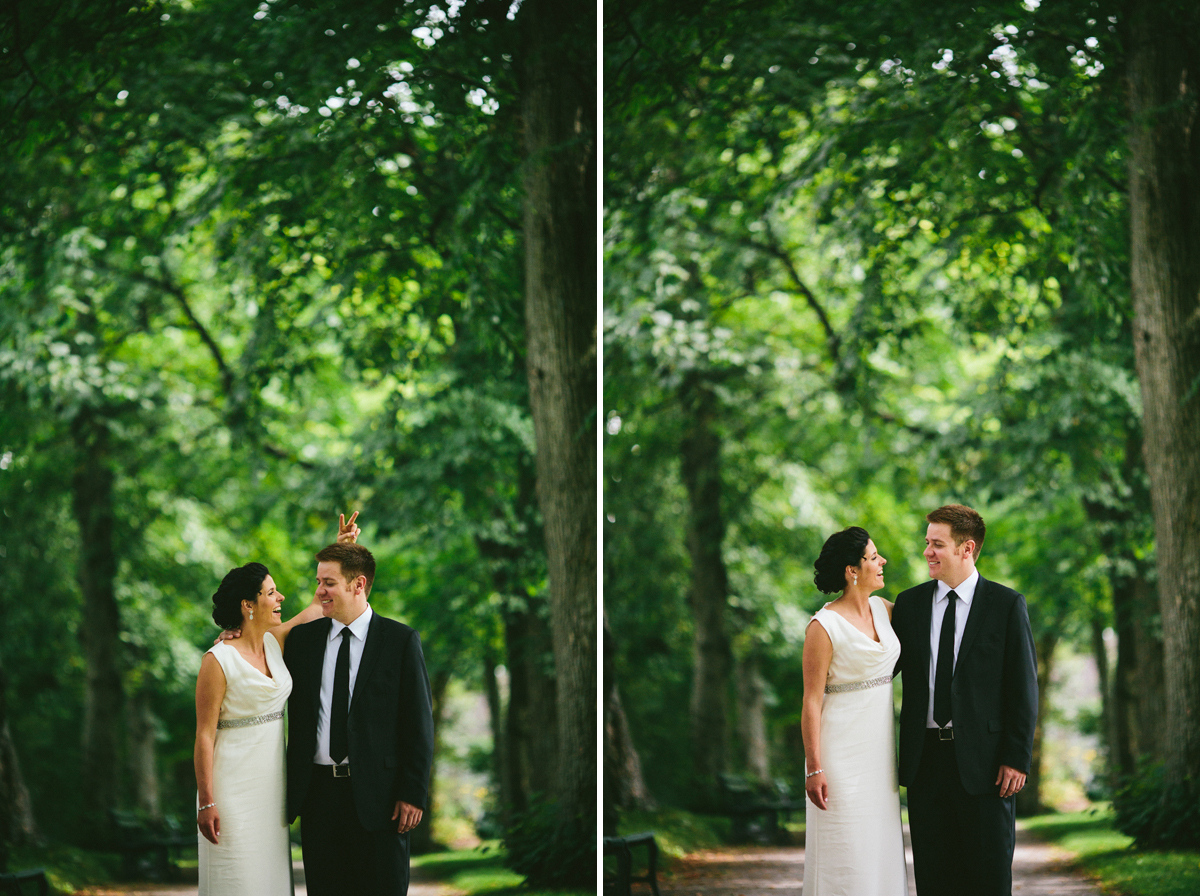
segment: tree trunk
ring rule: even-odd
[[[410,834],[410,850],[412,854],[418,855],[445,850],[445,847],[435,841],[434,832],[435,816],[436,812],[437,758],[441,742],[442,729],[445,716],[445,698],[451,674],[445,667],[452,665],[452,659],[447,656],[444,660],[444,667],[435,672],[431,679],[431,692],[432,714],[434,729],[434,742],[433,759],[431,765],[427,807],[419,824]]]
[[[1132,559],[1135,575],[1114,582],[1113,594],[1115,626],[1118,638],[1118,653],[1114,684],[1114,722],[1117,771],[1122,778],[1133,775],[1141,759],[1160,761],[1162,757],[1162,732],[1165,703],[1163,652],[1157,594],[1152,584],[1148,581],[1139,561]]]
[[[725,528],[721,509],[720,440],[715,428],[716,398],[709,384],[691,379],[684,385],[681,397],[687,423],[681,446],[683,478],[689,501],[687,541],[691,562],[689,598],[694,622],[694,666],[690,713],[691,742],[694,774],[701,800],[713,798],[717,776],[727,768],[728,716],[728,692],[732,667],[731,645],[726,616],[728,584],[722,549]]]
[[[33,814],[31,802],[21,771],[20,765],[7,720],[7,683],[4,668],[0,664],[0,874],[8,870],[8,859],[12,846],[38,842],[41,838]]]
[[[108,830],[107,811],[117,806],[120,790],[120,734],[123,698],[119,662],[121,651],[118,610],[114,590],[117,562],[112,540],[114,475],[109,460],[107,431],[83,411],[71,428],[77,454],[73,482],[73,507],[80,534],[81,552],[78,575],[83,598],[83,616],[79,631],[86,668],[79,828],[85,839],[96,839],[95,832]]]
[[[1059,640],[1058,631],[1061,625],[1061,620],[1052,629],[1034,639],[1037,664],[1038,696],[1038,712],[1033,744],[1031,764],[1025,787],[1016,796],[1016,815],[1023,817],[1039,814],[1046,811],[1040,799],[1042,748],[1044,740],[1044,728],[1053,668],[1053,654]]]
[[[1117,638],[1117,656],[1112,685],[1112,727],[1110,761],[1112,775],[1116,782],[1134,773],[1135,751],[1134,740],[1137,728],[1137,706],[1133,688],[1138,664],[1138,651],[1134,628],[1134,593],[1132,580],[1112,576],[1114,628]]]
[[[162,817],[160,801],[157,759],[157,746],[158,726],[152,710],[153,696],[148,687],[142,686],[133,694],[127,704],[128,716],[128,734],[130,769],[135,801],[138,809],[151,820],[158,821]]]
[[[503,702],[498,675],[498,664],[491,649],[486,647],[483,662],[483,677],[489,712],[489,724],[493,742],[492,757],[492,769],[496,798],[496,808],[502,825],[507,829],[509,824],[508,812],[512,799],[503,712]]]
[[[554,786],[557,750],[556,693],[552,666],[553,650],[547,623],[537,613],[535,607],[525,611],[508,613],[504,619],[510,681],[510,693],[506,724],[508,770],[506,774],[511,794],[510,812],[519,815],[529,810],[535,796],[548,797]]]
[[[605,615],[604,626],[604,707],[604,836],[617,836],[619,824],[619,809],[648,809],[653,807],[653,801],[644,780],[639,756],[633,742],[621,701],[615,675],[615,646]]]
[[[1128,3],[1129,29],[1128,91],[1130,118],[1131,289],[1134,309],[1134,344],[1144,412],[1144,450],[1155,522],[1158,586],[1162,617],[1166,705],[1162,721],[1167,793],[1187,794],[1193,805],[1200,796],[1200,780],[1193,775],[1200,766],[1200,607],[1200,431],[1200,225],[1200,139],[1195,138],[1200,80],[1200,10],[1192,3]]]
[[[549,0],[526,0],[518,16],[523,28],[522,113],[526,149],[524,214],[527,371],[536,444],[537,494],[544,521],[557,691],[558,759],[555,792],[559,821],[551,851],[559,856],[574,855],[579,843],[594,848],[596,804],[596,611],[597,561],[596,498],[597,388],[596,299],[595,6]],[[590,861],[578,861],[562,873],[584,885],[595,879]]]
[[[1129,684],[1136,711],[1135,759],[1145,758],[1157,762],[1165,761],[1165,752],[1163,719],[1167,712],[1166,677],[1163,628],[1158,591],[1142,570],[1134,581],[1135,611],[1134,628],[1137,658],[1137,675]]]
[[[737,661],[738,712],[739,724],[738,729],[739,739],[743,752],[743,763],[747,773],[763,783],[770,781],[770,768],[765,709],[766,688],[760,670],[760,655],[755,651]]]
[[[1107,646],[1104,635],[1107,621],[1099,610],[1093,610],[1090,621],[1092,647],[1098,674],[1098,685],[1101,697],[1100,742],[1104,758],[1105,780],[1107,790],[1111,793],[1118,783],[1117,766],[1114,760],[1115,748],[1115,731],[1113,689]]]

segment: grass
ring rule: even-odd
[[[1113,815],[1106,807],[1081,812],[1045,815],[1021,820],[1023,828],[1075,855],[1074,865],[1100,881],[1104,893],[1123,896],[1194,896],[1200,892],[1200,851],[1144,851],[1132,849],[1130,838],[1112,828]]]
[[[652,811],[634,811],[622,812],[618,828],[618,834],[628,835],[645,831],[653,831],[660,855],[672,858],[680,858],[690,852],[726,845],[730,832],[730,821],[725,817],[694,814],[681,809],[665,807]]]
[[[43,868],[53,892],[72,894],[78,889],[92,885],[109,883],[117,879],[120,868],[120,858],[116,853],[87,850],[61,844],[52,844],[40,847],[26,846],[14,848],[8,862],[9,870],[14,872],[34,868]]]
[[[418,873],[435,879],[468,896],[528,896],[581,896],[594,892],[589,890],[539,890],[525,887],[524,878],[504,866],[504,855],[497,841],[488,841],[475,849],[433,853],[412,858],[412,865]]]

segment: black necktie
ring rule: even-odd
[[[335,764],[339,764],[348,756],[349,658],[351,632],[345,627],[341,633],[342,642],[336,659],[330,725],[330,754]]]
[[[954,647],[956,608],[958,596],[952,589],[948,594],[948,605],[944,614],[939,635],[938,656],[935,675],[933,719],[939,727],[945,727],[952,719],[951,699],[951,686],[954,663]]]

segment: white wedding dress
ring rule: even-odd
[[[284,722],[282,713],[293,684],[276,639],[268,633],[263,640],[270,678],[255,668],[224,640],[210,650],[221,665],[227,682],[214,743],[213,792],[219,818],[219,843],[215,846],[199,833],[199,896],[293,896],[291,855],[286,818]]]
[[[896,769],[892,675],[901,647],[891,627],[886,606],[880,597],[868,598],[880,643],[874,641],[827,605],[813,616],[829,634],[833,647],[821,715],[821,760],[828,784],[828,809],[822,810],[806,799],[805,862],[803,896],[906,896],[908,891]]]

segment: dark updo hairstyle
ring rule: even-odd
[[[819,556],[814,565],[815,573],[814,579],[816,586],[822,593],[829,594],[843,591],[847,585],[845,573],[846,566],[858,567],[862,562],[870,536],[866,530],[860,527],[849,527],[830,536],[824,544]]]
[[[243,601],[256,602],[259,590],[269,572],[266,566],[260,563],[253,562],[229,571],[212,597],[213,606],[212,617],[215,623],[223,629],[230,630],[240,628],[243,623],[242,609],[241,605]]]

